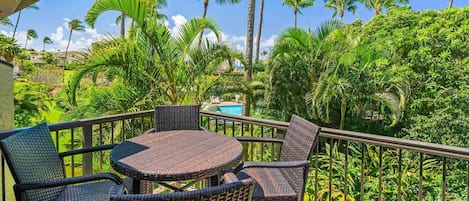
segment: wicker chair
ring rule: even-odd
[[[243,178],[250,177],[257,181],[253,195],[253,200],[264,200],[269,201],[273,200],[284,201],[299,201],[303,200],[305,186],[308,174],[309,162],[311,151],[317,140],[320,127],[293,114],[284,140],[262,138],[242,137],[236,138],[242,142],[259,142],[282,143],[280,151],[279,160],[275,162],[246,162],[235,169],[238,177]]]
[[[77,150],[59,154],[54,145],[47,125],[44,123],[37,126],[25,130],[11,136],[0,141],[1,149],[9,166],[15,182],[14,189],[17,201],[34,200],[109,200],[111,187],[118,187],[122,190],[124,190],[121,179],[117,176],[110,173],[106,173],[69,178],[65,178],[65,174],[62,157],[67,156],[95,151],[96,148]]]
[[[200,127],[199,105],[187,105],[183,106],[175,105],[168,106],[155,106],[155,128],[150,129],[144,132],[144,134],[155,132],[167,131],[174,130],[207,130],[204,128]]]
[[[136,200],[141,201],[249,201],[251,200],[254,187],[254,183],[252,179],[238,180],[236,176],[232,173],[228,173],[224,175],[225,184],[200,190],[189,191],[181,192],[177,192],[166,194],[143,194],[123,195],[122,190],[118,187],[111,189],[111,201],[132,201]]]

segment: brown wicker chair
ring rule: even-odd
[[[275,162],[246,162],[240,166],[235,171],[238,177],[243,178],[250,177],[257,181],[253,195],[253,200],[280,201],[299,201],[303,200],[305,186],[307,179],[310,162],[310,157],[311,151],[317,140],[320,127],[293,114],[284,140],[262,138],[242,137],[236,138],[242,142],[261,142],[282,143],[280,151],[279,160]]]
[[[128,201],[132,200],[145,201],[249,201],[251,200],[254,187],[254,183],[252,179],[238,180],[236,176],[232,173],[228,173],[224,175],[225,184],[200,190],[189,191],[181,192],[177,192],[166,194],[143,194],[123,195],[122,190],[118,187],[111,189],[111,201]]]
[[[171,105],[167,106],[155,106],[155,128],[145,131],[144,134],[155,132],[167,131],[174,130],[206,130],[200,126],[199,105],[187,105],[183,106],[175,105]]]
[[[47,125],[45,123],[22,131],[0,141],[1,149],[9,166],[14,179],[16,183],[14,186],[15,195],[17,201],[35,200],[109,200],[111,187],[118,187],[122,190],[124,190],[121,179],[117,176],[110,173],[106,173],[69,178],[65,178],[65,174],[62,157],[77,154],[92,152],[101,149],[95,148],[85,149],[62,153],[58,154],[54,145]]]

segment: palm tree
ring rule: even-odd
[[[83,26],[81,21],[77,19],[74,19],[68,23],[68,27],[70,31],[67,45],[64,58],[64,61],[63,64],[65,68],[68,52],[68,51],[71,39],[73,31],[84,31],[84,28],[86,27]]]
[[[410,1],[408,0],[361,0],[361,2],[363,2],[367,8],[372,9],[374,9],[375,13],[375,15],[379,15],[382,11],[383,8],[386,8],[390,6],[395,5],[399,3],[407,3]]]
[[[293,8],[294,16],[294,25],[296,28],[297,24],[297,13],[302,14],[300,10],[300,8],[302,8],[309,7],[314,5],[314,0],[283,0],[283,5],[287,5]]]
[[[13,32],[13,36],[11,37],[15,38],[16,31],[19,24],[20,19],[21,15],[22,9],[18,11],[17,19],[15,24]],[[25,8],[37,10],[40,8],[35,4],[33,4],[27,7]]]
[[[27,32],[26,36],[25,49],[27,49],[27,47],[28,41],[34,38],[34,39],[38,38],[37,32],[33,29],[29,29]]]
[[[253,56],[253,37],[254,27],[255,5],[255,0],[249,0],[248,5],[248,11],[247,30],[246,43],[245,64],[245,79],[248,83],[252,81],[252,72],[253,66],[252,62]],[[248,116],[250,116],[250,110],[251,100],[249,97],[245,96],[244,98],[243,115]]]
[[[10,19],[8,18],[2,18],[4,19],[0,19],[0,25],[10,26],[14,26],[13,25]]]
[[[449,7],[450,9],[453,5],[453,0],[449,0]]]
[[[103,13],[110,10],[114,10],[125,13],[135,24],[126,38],[110,38],[94,45],[86,63],[77,73],[71,82],[70,91],[71,102],[74,103],[74,94],[81,80],[86,74],[102,71],[113,73],[114,77],[119,77],[130,90],[132,98],[125,100],[126,104],[133,106],[152,105],[164,103],[179,104],[199,103],[206,98],[207,92],[213,85],[218,78],[214,73],[219,64],[231,56],[229,47],[221,43],[213,43],[207,41],[197,46],[193,45],[202,30],[207,29],[213,31],[219,40],[220,34],[213,20],[197,18],[189,20],[175,35],[158,19],[158,14],[154,8],[155,2],[144,0],[101,0],[95,2],[86,15],[85,20],[89,25],[93,27],[98,17]]]
[[[256,47],[255,58],[255,62],[257,63],[259,59],[260,44],[262,29],[263,17],[263,13],[265,0],[261,0],[260,6],[259,17],[258,27],[258,31],[256,39]]]
[[[357,8],[358,7],[354,4],[358,1],[356,0],[325,0],[326,4],[326,8],[333,9],[334,9],[333,17],[337,16],[338,13],[339,15],[339,17],[341,22],[346,11],[349,11],[353,13],[353,14],[356,12]]]
[[[53,42],[50,38],[46,36],[46,37],[43,38],[43,53],[45,50],[45,45],[48,44],[52,44]]]
[[[215,3],[222,4],[236,4],[240,2],[240,0],[214,0],[217,2]],[[207,13],[209,2],[211,0],[204,0],[204,9],[203,13],[202,18],[205,19],[207,15]],[[201,35],[199,37],[198,44],[200,44],[201,43],[204,31],[202,31]]]

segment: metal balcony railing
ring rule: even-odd
[[[313,200],[469,200],[469,149],[382,136],[327,128],[322,128],[320,138],[311,158],[311,165],[306,192],[306,199]],[[49,125],[55,144],[60,152],[123,142],[127,139],[141,134],[146,130],[153,127],[154,112],[150,110],[140,112],[103,117]],[[247,136],[277,138],[283,138],[289,123],[284,122],[210,112],[200,111],[202,126],[212,131],[229,136]],[[65,158],[66,172],[69,177],[106,171],[112,171],[109,162],[109,151],[99,151],[91,154],[76,155]],[[271,161],[277,158],[279,146],[269,143],[245,144],[244,149],[244,160],[263,161]],[[1,166],[1,197],[2,201],[14,199],[12,191],[12,179],[8,177],[6,164],[2,155]],[[21,131],[22,129],[0,131],[0,140]]]

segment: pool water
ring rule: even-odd
[[[242,106],[241,104],[239,105],[219,105],[218,108],[221,113],[229,114],[234,115],[241,115],[242,113]]]

